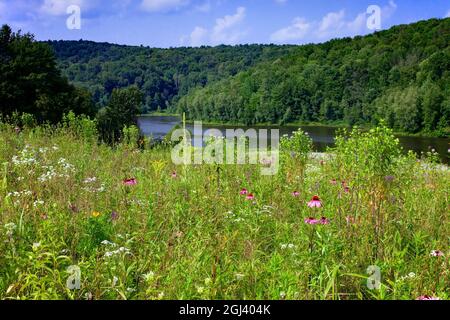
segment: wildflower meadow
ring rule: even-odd
[[[300,130],[291,137],[282,137],[280,147],[280,168],[275,176],[261,176],[260,165],[174,165],[171,160],[171,145],[141,139],[136,128],[125,128],[121,142],[113,146],[98,142],[95,121],[70,115],[58,126],[0,124],[0,299],[152,299],[257,299],[280,300],[317,299],[331,300],[378,299],[449,299],[449,196],[450,174],[447,166],[439,164],[436,156],[430,153],[418,159],[415,154],[402,152],[390,129],[382,126],[366,131],[342,131],[336,141],[336,147],[323,154],[312,153],[311,138]]]

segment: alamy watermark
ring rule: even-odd
[[[367,19],[366,25],[369,30],[380,30],[381,28],[381,17],[382,9],[377,5],[371,5],[367,8],[366,12],[369,16],[370,15]]]
[[[270,129],[270,137],[267,129],[257,129],[250,128],[245,131],[242,129],[225,129],[225,136],[222,131],[218,129],[210,129],[204,132],[202,122],[194,122],[193,138],[190,131],[186,129],[180,129],[174,130],[171,136],[171,141],[178,144],[172,149],[171,155],[173,163],[177,165],[208,164],[235,164],[239,165],[248,164],[261,164],[261,175],[274,175],[278,172],[279,164],[279,150],[280,138],[278,129]],[[270,148],[267,144],[270,139]]]
[[[67,271],[69,275],[69,276],[66,282],[66,285],[69,290],[79,290],[81,286],[81,270],[79,266],[74,265],[67,267]]]
[[[70,30],[80,30],[81,28],[81,10],[80,6],[76,5],[71,5],[67,7],[66,12],[69,16],[66,21],[66,27]]]
[[[373,290],[379,290],[381,287],[381,270],[378,266],[372,265],[368,267],[366,271],[369,276],[367,279],[367,285],[368,289]]]

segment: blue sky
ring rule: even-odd
[[[381,29],[386,29],[393,25],[408,23],[431,18],[450,17],[450,0],[307,0],[107,0],[0,0],[0,24],[9,23],[15,30],[20,29],[24,31],[34,33],[38,40],[58,39],[76,40],[80,39],[134,45],[142,45],[154,47],[171,47],[228,44],[256,43],[297,44],[322,42],[332,38],[367,34],[374,31],[367,27],[367,21],[372,15],[366,11],[370,5],[377,5],[380,10]],[[66,11],[70,5],[77,5],[81,11],[81,30],[67,29],[66,22],[70,15]]]

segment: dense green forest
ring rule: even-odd
[[[50,47],[34,40],[34,36],[30,34],[21,34],[21,32],[13,32],[9,26],[5,25],[0,29],[0,114],[5,117],[10,117],[15,112],[32,114],[39,121],[59,122],[64,114],[71,111],[88,115],[94,115],[96,111],[89,92],[83,89],[75,87],[68,82],[66,78],[62,77],[60,71],[57,67],[54,55]]]
[[[188,118],[210,121],[251,124],[312,122],[348,124],[375,125],[382,119],[392,128],[402,132],[446,135],[449,131],[450,101],[450,18],[429,20],[407,25],[403,25],[362,37],[336,39],[325,43],[296,46],[252,45],[159,49],[118,45],[85,41],[52,41],[45,43],[35,41],[33,35],[12,32],[8,26],[2,27],[0,35],[0,94],[1,114],[9,116],[15,111],[32,114],[40,121],[58,122],[70,109],[77,114],[96,115],[102,131],[119,133],[123,126],[132,124],[135,113],[165,110],[176,113],[186,112]],[[113,119],[118,114],[125,114],[121,120]],[[130,106],[130,110],[123,110],[124,106]]]
[[[407,25],[397,26],[387,30],[363,37],[348,38],[330,41],[324,44],[299,46],[287,56],[260,64],[235,76],[193,91],[181,98],[173,110],[187,113],[190,118],[218,121],[241,122],[247,124],[263,123],[316,122],[342,122],[350,125],[359,124],[375,124],[383,118],[390,127],[400,131],[412,133],[420,132],[445,132],[449,125],[450,105],[450,19],[434,19]]]
[[[354,124],[376,124],[383,118],[389,126],[399,131],[411,133],[419,132],[444,134],[448,132],[450,109],[450,19],[433,19],[408,25],[403,25],[362,37],[336,39],[325,43],[299,46],[251,45],[188,48],[155,49],[144,47],[133,47],[83,41],[53,41],[49,43],[55,51],[59,67],[72,83],[89,89],[99,106],[105,106],[114,88],[124,88],[132,85],[138,87],[144,95],[144,112],[167,109],[175,113],[186,112],[189,118],[211,121],[249,124],[307,122]]]
[[[52,41],[48,42],[53,48],[58,59],[59,67],[71,82],[82,87],[89,88],[93,95],[94,100],[102,106],[106,104],[114,88],[123,88],[133,85],[138,87],[144,93],[144,113],[157,110],[164,110],[180,97],[188,93],[190,89],[203,86],[232,76],[261,62],[272,61],[293,51],[295,46],[253,45],[227,46],[188,48],[154,49],[156,48],[123,46],[106,43],[99,43],[79,40],[81,41]]]

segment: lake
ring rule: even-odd
[[[449,157],[450,139],[446,138],[422,137],[402,136],[398,136],[401,145],[405,151],[412,150],[417,153],[424,152],[434,149],[438,152],[443,162],[449,164]],[[138,118],[138,125],[142,133],[146,136],[151,136],[156,139],[162,138],[175,126],[181,123],[180,117],[170,116],[145,116]],[[320,152],[325,151],[327,146],[333,146],[337,128],[324,126],[300,126],[303,130],[309,134],[313,141],[315,151]],[[290,134],[300,128],[295,126],[273,126],[256,127],[258,129],[280,129],[280,136],[284,134]],[[209,125],[203,125],[203,131],[213,128],[218,129],[224,133],[227,128],[241,128],[245,130],[249,128],[244,126]],[[193,132],[193,125],[187,123],[186,128]]]

